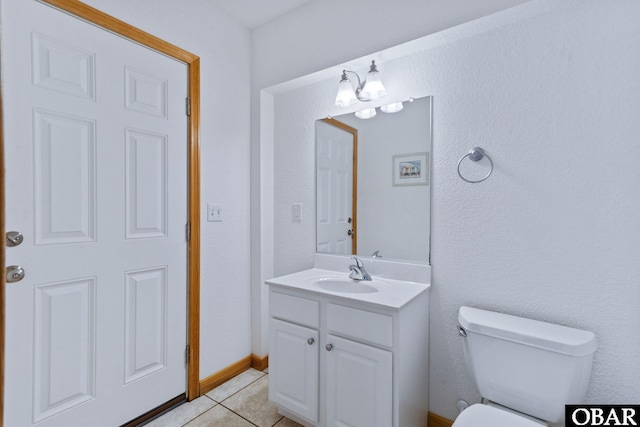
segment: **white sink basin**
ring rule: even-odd
[[[386,278],[372,277],[372,281],[360,281],[349,279],[348,272],[313,268],[267,280],[266,283],[271,286],[325,294],[337,298],[344,298],[368,303],[390,308],[400,308],[420,294],[429,289],[429,284]]]
[[[375,283],[371,281],[358,281],[346,278],[347,279],[337,278],[325,278],[314,281],[313,285],[325,290],[333,292],[346,293],[373,293],[378,292],[378,288],[371,286]]]

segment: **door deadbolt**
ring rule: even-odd
[[[25,272],[23,268],[19,266],[11,265],[13,266],[10,266],[6,267],[6,282],[9,283],[17,282],[21,280],[25,277]]]
[[[20,232],[14,231],[10,231],[6,233],[6,246],[9,247],[14,247],[20,245],[23,241],[24,240],[23,236]]]

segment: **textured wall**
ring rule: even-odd
[[[254,30],[252,34],[252,74],[256,88],[260,89],[311,73],[361,56],[397,45],[528,1],[524,0],[484,0],[480,2],[473,0],[398,0],[391,2],[387,0],[323,0],[311,2]]]
[[[203,378],[247,356],[251,352],[250,343],[249,230],[249,124],[250,35],[248,31],[221,13],[205,0],[189,0],[177,2],[172,0],[84,0],[89,4],[197,55],[201,58],[201,232],[201,339],[200,374]],[[206,202],[222,204],[224,208],[224,222],[206,222]]]
[[[433,269],[431,382],[432,410],[450,417],[455,414],[453,406],[456,396],[472,401],[478,398],[470,383],[460,356],[460,343],[454,332],[457,308],[464,304],[499,310],[592,330],[601,344],[595,357],[589,402],[640,402],[639,340],[631,339],[628,332],[640,329],[640,318],[635,314],[640,296],[640,233],[639,136],[640,82],[635,71],[640,67],[640,51],[635,47],[640,39],[640,2],[588,1],[438,49],[432,76],[435,97],[432,256]],[[494,175],[483,184],[469,185],[456,177],[455,162],[467,149],[476,144],[485,148],[496,164]]]
[[[273,124],[270,92],[272,87],[363,55],[403,43],[528,1],[521,0],[398,0],[391,2],[387,0],[324,0],[311,2],[252,31],[251,40],[251,219],[252,350],[255,354],[263,355],[268,352],[267,332],[263,320],[267,310],[267,292],[263,282],[275,274],[273,258],[281,248],[274,246],[276,214],[290,219],[290,209],[281,211],[272,209],[274,181],[272,172],[274,151],[272,142],[273,130],[264,124]],[[300,267],[312,263],[308,255],[304,264],[292,259],[291,268]],[[338,74],[333,74],[330,92],[333,92]],[[304,229],[300,230],[305,238],[313,236]],[[303,102],[302,109],[315,107]],[[270,169],[264,170],[263,164],[271,165]],[[363,66],[369,63],[365,58]]]
[[[432,258],[430,390],[430,410],[451,419],[455,417],[457,398],[474,403],[480,399],[463,364],[460,342],[455,330],[458,307],[465,304],[592,330],[600,341],[587,401],[595,403],[640,402],[640,342],[635,331],[640,329],[637,307],[640,296],[640,220],[640,174],[639,113],[640,25],[640,2],[629,0],[611,1],[597,0],[569,2],[535,1],[523,6],[521,16],[510,11],[507,18],[492,17],[466,27],[474,27],[473,35],[460,28],[444,32],[426,50],[417,49],[409,56],[380,63],[386,83],[402,96],[434,95],[434,121],[432,206]],[[337,80],[333,78],[275,96],[275,273],[286,273],[310,266],[313,250],[313,223],[290,223],[291,202],[313,207],[313,120],[338,112],[332,105]],[[461,180],[456,173],[457,160],[476,144],[484,148],[496,164],[493,174],[485,183],[472,185]]]

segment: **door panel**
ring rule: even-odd
[[[40,421],[68,409],[95,398],[95,347],[96,339],[95,316],[96,304],[95,277],[44,285],[35,287],[34,352],[34,421]]]
[[[96,143],[95,120],[71,116],[63,113],[34,109],[33,120],[34,162],[34,189],[35,245],[88,242],[95,241],[96,231]]]
[[[168,342],[166,321],[168,304],[166,297],[167,293],[167,267],[127,272],[125,306],[126,319],[125,324],[125,383],[129,383],[144,377],[164,368],[166,364],[167,342]]]
[[[185,112],[188,66],[35,1],[2,1],[2,56],[5,115],[6,201],[6,228],[23,232],[25,242],[6,251],[7,263],[24,266],[26,278],[6,286],[5,426],[112,426],[121,424],[185,392],[186,385],[187,251],[185,228],[187,221],[187,118]]]
[[[83,50],[79,48],[34,32],[32,36],[32,51],[33,65],[32,72],[34,85],[89,99],[95,99],[95,56],[93,52]]]
[[[167,92],[168,82],[160,77],[157,77],[140,70],[136,70],[129,67],[125,67],[125,92],[126,108],[135,111],[155,116],[167,118]]]
[[[167,196],[167,136],[132,129],[125,129],[126,135],[126,208],[126,239],[157,237],[166,237],[167,217],[168,213]]]

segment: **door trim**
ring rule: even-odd
[[[5,339],[5,273],[6,262],[5,258],[5,180],[4,155],[3,107],[2,96],[2,85],[0,85],[0,267],[2,274],[0,274],[0,427],[3,426],[4,412],[4,359],[5,349],[4,347]]]
[[[356,237],[352,239],[352,254],[357,255],[357,238],[358,234],[357,225],[357,184],[358,152],[358,129],[350,126],[340,121],[333,118],[325,118],[320,120],[330,125],[341,129],[351,134],[353,141],[352,177],[352,229]]]
[[[193,54],[77,0],[37,0],[69,14],[182,62],[188,66],[188,92],[190,99],[190,113],[188,121],[188,219],[190,226],[190,238],[188,244],[188,302],[187,337],[189,349],[186,395],[189,401],[199,397],[199,352],[200,330],[200,58]],[[0,186],[0,263],[2,270],[0,280],[0,427],[4,423],[4,396],[5,296],[5,223],[4,136],[2,117],[2,95],[0,91],[0,175],[2,179]]]

